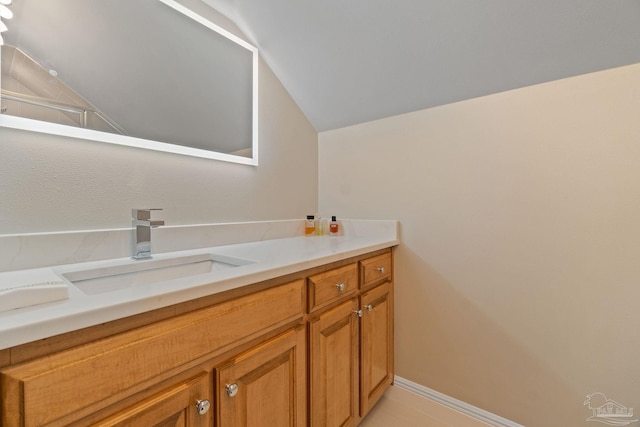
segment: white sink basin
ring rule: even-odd
[[[82,291],[88,295],[100,294],[128,288],[151,284],[179,278],[184,278],[254,263],[253,261],[209,253],[163,259],[139,260],[126,260],[122,264],[105,267],[67,272],[62,275]]]

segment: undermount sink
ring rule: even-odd
[[[86,294],[92,295],[161,282],[224,270],[254,263],[253,261],[210,253],[161,259],[139,260],[127,260],[121,264],[91,269],[67,272],[60,274]]]

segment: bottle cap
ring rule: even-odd
[[[310,220],[314,219],[314,215],[307,215],[307,219]]]
[[[332,221],[336,221],[336,216],[332,216],[331,219]]]

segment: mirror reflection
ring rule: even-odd
[[[173,0],[14,0],[8,7],[14,16],[4,18],[1,78],[2,97],[0,125],[88,138],[96,140],[253,164],[257,163],[257,49]]]

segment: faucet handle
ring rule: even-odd
[[[150,220],[151,216],[151,211],[155,211],[164,210],[161,208],[148,208],[146,209],[132,209],[132,215],[133,219],[138,220]]]

